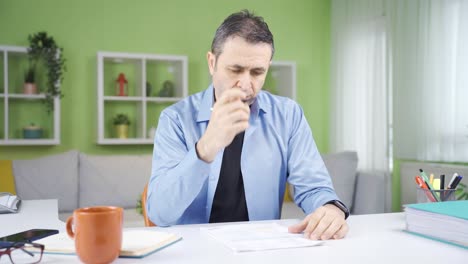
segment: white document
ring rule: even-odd
[[[243,224],[223,225],[211,227],[201,227],[202,231],[207,233],[217,240],[223,243],[234,251],[237,252],[256,251],[280,249],[317,246],[323,244],[323,241],[316,241],[307,239],[303,237],[303,234],[297,234],[289,233],[287,227],[274,223],[268,223],[264,224]]]
[[[17,196],[9,194],[10,193],[1,193],[0,196],[0,213],[14,213],[18,212],[19,206],[21,200]]]

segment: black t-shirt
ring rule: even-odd
[[[240,161],[243,142],[245,132],[242,132],[235,137],[230,145],[225,148],[218,182],[214,197],[209,223],[225,222],[246,221],[249,220],[245,196],[245,193],[242,174],[240,166]]]

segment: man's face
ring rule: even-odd
[[[247,96],[246,101],[250,106],[263,86],[271,60],[272,50],[270,45],[265,43],[249,44],[243,38],[237,37],[232,37],[227,39],[224,45],[222,53],[216,58],[214,54],[209,51],[207,56],[209,68],[212,78],[216,98],[219,99],[225,90],[237,87],[243,90]]]

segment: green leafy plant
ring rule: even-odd
[[[455,195],[457,200],[468,200],[468,187],[467,185],[463,183],[459,183],[458,187],[456,188]]]
[[[24,82],[27,83],[35,83],[35,74],[36,76],[35,66],[33,66],[31,65],[26,71],[24,77]]]
[[[59,47],[52,36],[48,36],[46,32],[39,32],[28,36],[29,43],[28,54],[30,62],[33,62],[35,66],[39,61],[43,62],[47,71],[47,78],[45,94],[46,96],[45,101],[48,113],[52,112],[54,109],[53,99],[58,96],[61,98],[64,96],[60,88],[60,84],[63,80],[63,75],[66,70],[65,60],[63,56],[63,48]]]
[[[130,121],[127,115],[125,114],[119,113],[121,114],[118,114],[114,117],[113,122],[114,125],[129,125],[130,123]]]
[[[137,200],[136,209],[137,213],[140,213],[138,214],[143,215],[142,201],[141,196],[140,194],[140,196]]]

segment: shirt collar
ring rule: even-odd
[[[214,103],[214,89],[212,83],[204,92],[202,96],[202,98],[197,118],[197,122],[200,122],[209,121],[211,114],[211,109]],[[259,115],[260,111],[266,113],[265,103],[262,99],[263,96],[261,96],[262,92],[261,90],[253,104],[251,106],[251,114],[254,114],[255,117]]]

